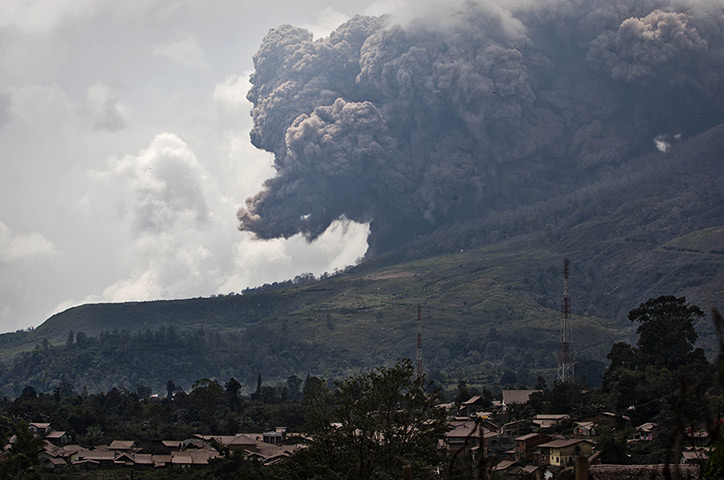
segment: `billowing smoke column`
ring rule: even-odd
[[[355,17],[325,38],[314,41],[309,31],[286,25],[269,32],[254,58],[255,69],[248,98],[254,103],[252,144],[274,154],[277,174],[238,214],[241,229],[254,232],[263,239],[302,233],[312,240],[340,217],[371,223],[370,250],[373,255],[441,225],[483,216],[488,212],[534,201],[592,180],[634,154],[650,149],[656,135],[695,133],[723,121],[724,19],[720,3],[643,0],[615,2],[578,0],[519,5],[508,11],[492,5],[468,2],[448,18],[397,25],[388,18]]]

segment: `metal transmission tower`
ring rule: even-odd
[[[574,380],[574,360],[570,301],[568,282],[569,274],[569,260],[564,258],[564,282],[562,304],[562,313],[561,317],[557,380],[561,383]]]
[[[422,363],[422,345],[421,322],[421,306],[422,305],[418,304],[417,312],[418,320],[417,345],[416,370],[417,377],[423,374]]]

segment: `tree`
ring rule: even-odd
[[[167,383],[167,398],[169,399],[173,398],[173,396],[176,390],[176,386],[174,382],[172,380],[168,380]]]
[[[629,344],[622,342],[618,342],[613,344],[610,351],[607,355],[607,359],[610,359],[609,369],[613,371],[618,368],[627,368],[632,369],[636,367],[636,353]]]
[[[670,370],[675,370],[691,361],[695,342],[699,338],[694,325],[705,315],[697,306],[687,305],[685,297],[661,296],[655,299],[650,299],[637,308],[630,311],[628,315],[629,320],[640,323],[637,329],[639,336],[637,346],[638,368],[644,368],[649,365],[659,368],[666,368]]]
[[[365,480],[373,478],[400,478],[403,465],[412,465],[414,478],[434,477],[434,469],[442,459],[436,443],[446,430],[443,410],[436,407],[439,396],[437,391],[426,392],[427,382],[425,377],[415,375],[411,360],[402,360],[392,367],[380,367],[372,371],[351,377],[337,383],[335,393],[330,392],[322,382],[309,383],[305,391],[305,399],[310,409],[310,427],[316,427],[313,432],[314,440],[308,449],[303,449],[289,468],[304,470],[311,474],[330,469],[326,478],[344,477]],[[331,421],[336,421],[337,428],[330,428]],[[331,398],[335,403],[330,409]]]
[[[262,390],[262,379],[260,371],[258,374],[257,381],[256,391],[251,395],[251,399],[254,400],[258,400],[261,398]]]
[[[468,390],[466,380],[460,379],[457,386],[457,391],[455,401],[458,405],[470,399],[471,395]]]
[[[16,426],[15,433],[16,437],[15,441],[10,448],[9,453],[4,461],[0,465],[0,478],[35,479],[41,479],[39,474],[40,466],[39,454],[43,451],[43,441],[41,437],[34,436],[30,431],[27,423],[21,422]]]
[[[239,392],[241,388],[241,384],[232,376],[225,385],[225,392],[229,400],[230,406],[233,410],[237,409],[239,405]]]
[[[303,382],[300,378],[295,375],[290,375],[287,379],[288,396],[292,399],[298,399],[301,394],[301,389]]]

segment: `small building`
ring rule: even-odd
[[[129,440],[131,441],[121,440],[113,440],[107,448],[112,451],[125,452],[130,452],[135,450],[135,441]]]
[[[586,439],[570,439],[566,440],[555,440],[539,445],[541,453],[541,457],[547,464],[559,466],[573,466],[576,456],[581,456],[590,457],[593,452],[594,442]]]
[[[594,425],[599,426],[605,425],[612,429],[623,428],[631,422],[630,417],[625,415],[621,415],[611,412],[599,412],[599,413],[580,418],[579,422],[592,422]]]
[[[64,431],[51,431],[45,435],[45,440],[50,442],[56,445],[64,445],[70,442],[70,436]]]
[[[68,466],[67,462],[63,458],[49,457],[49,456],[42,459],[41,460],[44,470],[51,471],[56,471],[64,469]]]
[[[596,435],[596,430],[594,422],[574,422],[574,435],[581,436],[586,436],[588,437]]]
[[[709,447],[686,447],[681,453],[681,457],[680,464],[700,464],[707,461],[709,457]]]
[[[448,451],[457,451],[461,449],[465,449],[468,451],[460,453],[469,453],[469,450],[479,444],[480,432],[476,428],[474,422],[464,422],[452,425],[451,430],[445,433],[443,438],[445,446]]]
[[[648,422],[637,427],[638,440],[643,441],[652,441],[658,437],[658,427],[656,423]]]
[[[464,402],[462,402],[459,408],[459,414],[465,416],[471,416],[486,409],[490,406],[490,403],[480,396],[474,396]]]
[[[250,435],[245,434],[229,435],[207,435],[195,434],[196,438],[203,441],[206,445],[210,445],[211,441],[215,441],[222,445],[226,446],[230,448],[244,450],[250,452],[255,452],[257,449],[257,441],[253,439]]]
[[[517,462],[509,460],[503,460],[494,466],[494,472],[499,473],[506,475],[515,475],[519,474],[523,466]]]
[[[29,430],[35,435],[39,435],[44,437],[52,431],[51,425],[50,423],[32,422],[29,425]]]
[[[520,468],[519,474],[525,478],[529,478],[537,480],[544,480],[544,467],[539,465],[527,465]]]
[[[537,414],[532,420],[533,423],[538,426],[538,428],[543,430],[552,428],[558,425],[562,422],[566,420],[570,420],[570,416],[566,414]]]
[[[553,437],[545,434],[537,433],[532,433],[514,438],[515,460],[524,463],[534,461],[534,454],[540,445],[552,441]]]
[[[276,445],[282,445],[286,439],[286,427],[276,427],[274,431],[263,432],[263,442],[266,443]]]
[[[512,435],[514,437],[516,437],[530,433],[531,433],[535,425],[532,421],[526,419],[522,419],[506,423],[501,428],[501,432]]]
[[[183,445],[183,441],[173,440],[163,440],[162,442],[163,446],[167,448],[171,451],[173,452],[177,452],[181,450]]]
[[[510,435],[497,432],[488,432],[484,434],[487,456],[494,456],[498,458],[504,458],[507,452],[514,448],[514,440]]]

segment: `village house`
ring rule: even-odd
[[[637,427],[638,440],[643,441],[652,441],[658,437],[658,432],[657,423],[647,422]]]
[[[529,479],[544,480],[545,476],[545,467],[538,465],[527,465],[520,468],[519,474],[523,477]]]
[[[523,466],[517,462],[510,460],[503,460],[496,464],[494,469],[496,473],[503,474],[507,476],[518,475],[521,470]]]
[[[700,464],[707,461],[709,457],[709,447],[686,447],[681,453],[681,457],[680,464]]]
[[[514,438],[515,460],[524,463],[534,461],[534,455],[537,450],[539,445],[552,441],[553,437],[545,434],[537,433],[532,433]]]
[[[263,442],[265,443],[277,445],[282,445],[286,439],[286,427],[276,427],[274,431],[263,432]]]
[[[602,426],[604,425],[612,429],[623,428],[631,422],[630,417],[610,412],[601,412],[577,419],[581,422],[591,422],[596,426]]]
[[[515,457],[513,452],[514,442],[513,438],[509,435],[498,432],[490,431],[484,434],[484,438],[486,447],[486,456],[494,456],[498,458]]]
[[[594,442],[586,439],[570,439],[566,440],[555,440],[539,445],[541,453],[541,457],[547,464],[559,466],[573,466],[576,456],[581,456],[590,457],[593,452]]]
[[[574,422],[574,435],[579,436],[596,436],[596,428],[594,422]]]
[[[461,403],[459,409],[459,415],[464,416],[471,416],[475,414],[484,410],[489,407],[489,402],[485,401],[482,396],[474,396],[466,401]]]
[[[249,436],[245,434],[240,434],[228,436],[226,435],[206,435],[196,434],[195,438],[202,440],[206,445],[211,446],[212,441],[218,442],[221,445],[234,449],[239,449],[251,452],[257,452],[257,442]]]
[[[454,422],[449,423],[450,430],[444,434],[443,441],[446,449],[451,452],[466,448],[468,454],[471,448],[479,444],[480,431],[476,427],[474,421],[463,421],[461,422]]]
[[[538,414],[531,420],[539,429],[543,430],[550,429],[557,426],[562,422],[566,420],[570,420],[570,416],[566,414]]]
[[[498,426],[489,419],[493,416],[491,412],[478,412],[470,417],[475,420],[480,425],[484,428],[489,431],[498,431],[500,430]]]
[[[64,445],[70,443],[70,436],[64,431],[51,431],[45,435],[44,439],[47,441],[52,443],[56,445]]]
[[[131,452],[139,450],[135,446],[135,441],[113,440],[110,445],[106,446],[108,450],[122,452]]]
[[[515,437],[531,433],[535,424],[531,421],[527,419],[519,419],[521,420],[516,420],[506,423],[501,427],[501,432],[509,434]]]
[[[31,422],[29,425],[29,430],[35,435],[39,435],[44,437],[52,431],[50,423]]]

